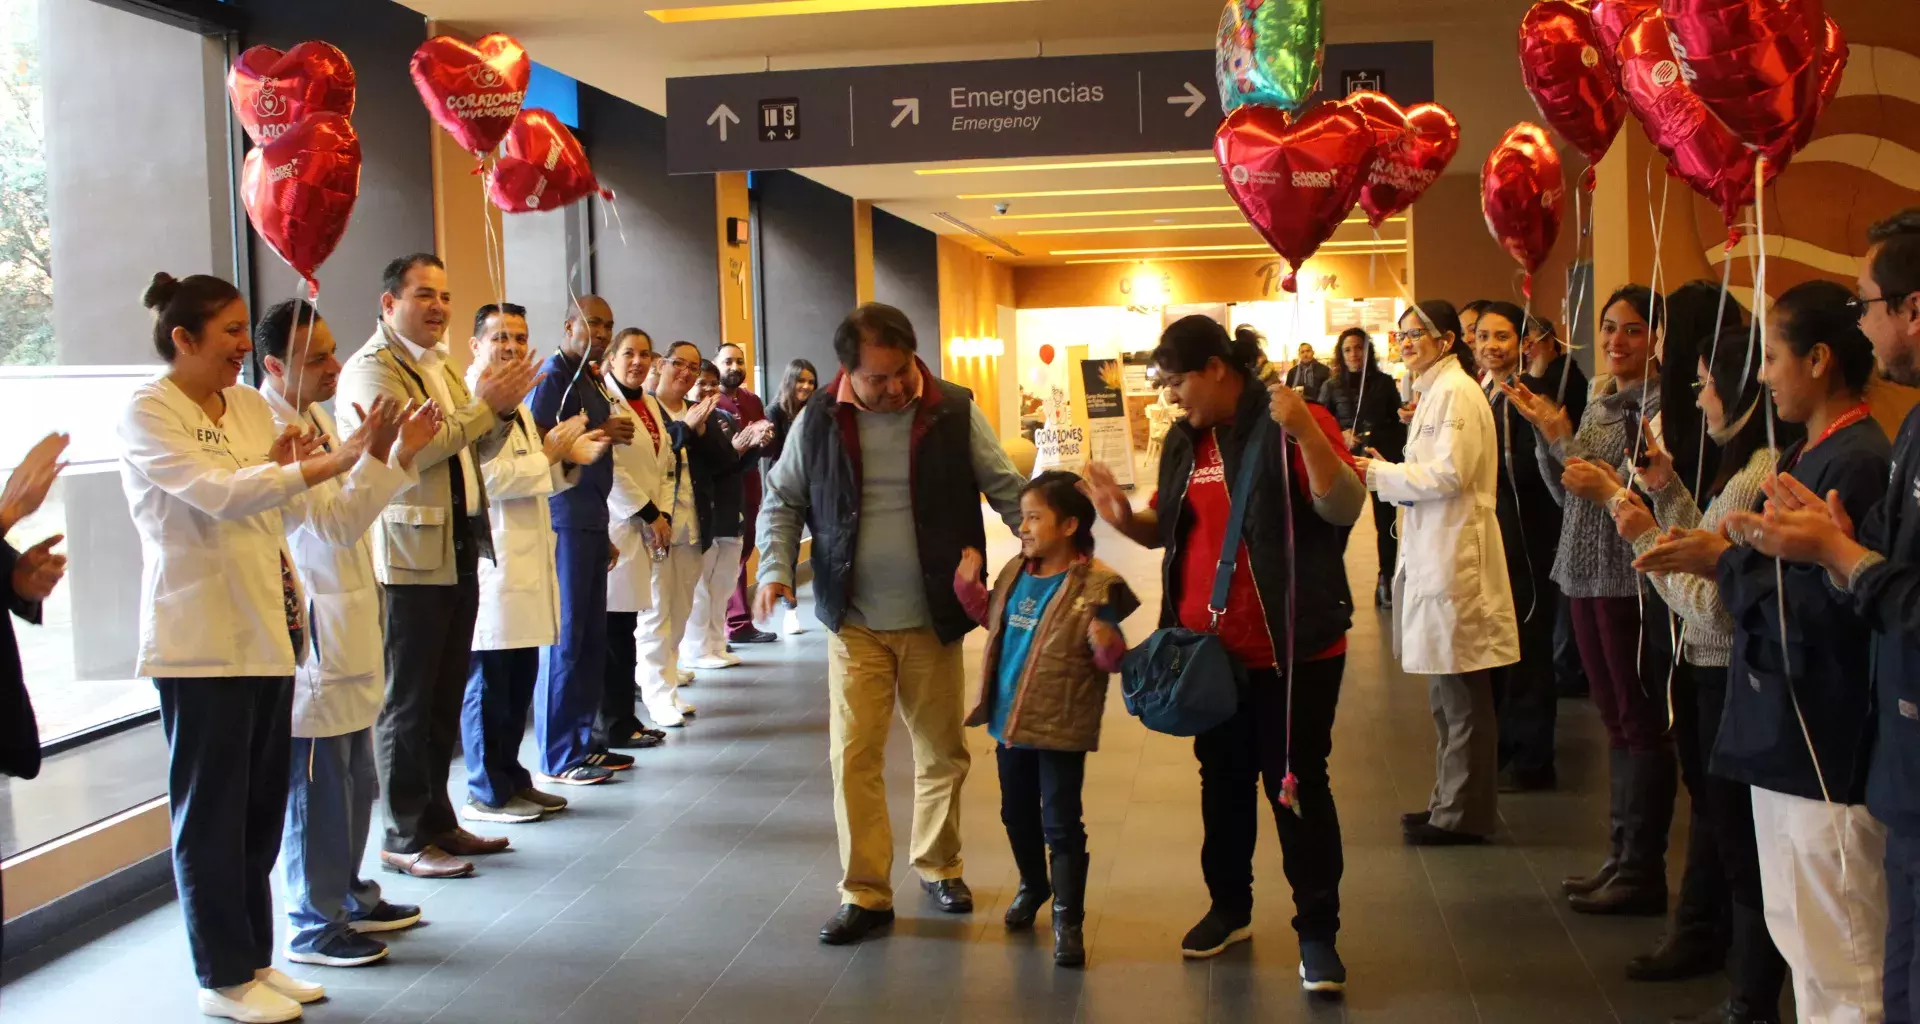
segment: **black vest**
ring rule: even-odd
[[[925,388],[911,429],[910,488],[922,580],[933,629],[942,643],[956,642],[975,626],[954,594],[953,579],[963,547],[986,548],[980,491],[971,462],[971,391],[936,379],[922,369]],[[807,520],[811,533],[816,613],[828,630],[839,631],[851,601],[852,569],[857,544],[862,482],[857,409],[837,402],[838,381],[822,388],[809,403],[799,441],[810,478]]]

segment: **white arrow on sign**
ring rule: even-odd
[[[1191,82],[1183,82],[1184,90],[1183,94],[1171,96],[1166,99],[1169,104],[1177,105],[1186,104],[1187,108],[1183,116],[1189,118],[1195,115],[1206,101],[1206,95]]]
[[[898,128],[904,120],[910,117],[913,124],[917,126],[920,122],[920,100],[916,97],[909,98],[895,98],[891,104],[900,109],[891,122],[891,127]]]
[[[718,123],[719,140],[726,143],[728,136],[728,124],[740,124],[740,118],[724,103],[716,108],[706,121],[707,125],[711,126]]]

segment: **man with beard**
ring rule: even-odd
[[[766,417],[763,399],[744,387],[747,364],[743,349],[735,343],[725,343],[716,352],[716,364],[720,373],[720,397],[716,407],[731,416],[738,430],[732,443],[746,467],[742,475],[743,505],[742,537],[747,548],[741,553],[735,588],[727,607],[727,639],[733,643],[767,643],[778,639],[774,633],[759,629],[754,622],[747,594],[747,561],[752,552],[762,491],[760,463],[774,440],[774,426]]]
[[[604,780],[603,773],[591,769],[622,770],[633,766],[631,756],[593,748],[592,728],[601,700],[607,644],[607,575],[618,554],[609,537],[608,499],[614,479],[611,453],[581,467],[575,485],[548,498],[553,527],[557,536],[556,557],[561,606],[559,642],[549,649],[546,668],[535,693],[535,727],[543,777],[561,784],[587,784]],[[560,422],[583,415],[588,431],[601,431],[617,445],[632,444],[637,426],[633,418],[612,415],[612,401],[602,381],[600,366],[611,341],[614,322],[610,307],[600,296],[577,297],[567,315],[563,343],[542,367],[543,377],[528,400],[535,422],[544,435]]]
[[[1856,530],[1836,495],[1819,496],[1786,473],[1763,485],[1769,496],[1764,515],[1745,513],[1728,519],[1726,534],[1767,554],[1824,567],[1832,586],[1850,596],[1852,609],[1874,628],[1873,684],[1877,697],[1877,729],[1865,797],[1871,814],[1888,829],[1885,859],[1888,917],[1883,998],[1887,1020],[1911,1021],[1920,1004],[1920,822],[1920,638],[1920,406],[1907,414],[1894,443],[1891,486]],[[1870,249],[1862,261],[1855,307],[1883,374],[1898,385],[1920,386],[1920,208],[1909,208],[1869,228]]]

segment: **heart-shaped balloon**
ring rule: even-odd
[[[1388,97],[1369,91],[1358,91],[1340,102],[1361,114],[1374,134],[1375,150],[1360,192],[1359,203],[1374,229],[1411,206],[1440,175],[1458,148],[1460,127],[1450,112],[1438,104],[1423,103],[1404,111]]]
[[[1627,113],[1615,83],[1612,62],[1603,57],[1602,43],[1588,8],[1572,0],[1543,0],[1532,7],[1523,20],[1519,34],[1519,55],[1523,81],[1543,119],[1584,154],[1590,166],[1598,162],[1610,147]]]
[[[247,153],[242,169],[241,190],[243,202],[253,226],[270,247],[308,282],[311,293],[317,293],[316,271],[334,250],[347,226],[360,187],[361,151],[357,136],[345,117],[331,112],[312,115]]]
[[[1719,207],[1731,233],[1730,242],[1739,238],[1734,228],[1741,207],[1754,199],[1754,154],[1707,107],[1689,85],[1674,52],[1664,15],[1657,9],[1644,12],[1622,38],[1616,56],[1620,69],[1620,84],[1625,100],[1651,141],[1666,156],[1671,171]]]
[[[234,61],[228,75],[227,86],[233,111],[255,146],[271,140],[311,114],[330,112],[349,118],[354,110],[356,81],[354,69],[342,51],[323,41],[306,41],[285,52],[263,45],[247,49]]]
[[[1614,57],[1621,39],[1632,25],[1644,14],[1659,7],[1657,0],[1591,0],[1589,12],[1600,46],[1600,54],[1603,64],[1618,69]]]
[[[530,76],[531,63],[522,46],[510,36],[498,32],[484,36],[474,46],[445,35],[428,39],[415,51],[411,61],[411,76],[433,120],[453,136],[462,148],[480,157],[494,148],[507,133],[523,104]]]
[[[1228,0],[1221,14],[1216,43],[1216,75],[1223,112],[1229,114],[1244,104],[1264,105],[1296,113],[1319,88],[1323,58],[1324,27],[1321,0]]]
[[[1823,0],[1661,0],[1675,55],[1682,63],[1689,85],[1702,101],[1740,140],[1766,152],[1776,150],[1793,137],[1802,119],[1813,116],[1820,86],[1818,70],[1827,31]]]
[[[610,200],[613,194],[601,189],[578,139],[550,112],[536,107],[523,110],[511,126],[488,180],[488,192],[495,205],[508,213],[529,212],[559,208],[597,191]]]
[[[1295,276],[1302,264],[1334,233],[1358,200],[1374,150],[1374,134],[1365,117],[1351,107],[1324,101],[1291,123],[1285,113],[1270,107],[1243,105],[1227,117],[1216,133],[1214,149],[1228,191],[1254,228],[1291,266],[1282,284],[1289,293],[1296,290]]]
[[[1815,131],[1819,117],[1837,93],[1846,68],[1849,54],[1849,47],[1843,31],[1834,19],[1827,17],[1825,25],[1825,39],[1816,72],[1818,89],[1811,114],[1801,119],[1785,147],[1778,147],[1768,152],[1769,167],[1775,173],[1784,168],[1791,157],[1806,146]]]
[[[1482,173],[1482,208],[1489,230],[1502,247],[1519,262],[1525,272],[1524,294],[1531,296],[1532,277],[1545,262],[1557,238],[1562,218],[1565,192],[1560,158],[1543,128],[1524,121],[1511,129],[1488,157]]]

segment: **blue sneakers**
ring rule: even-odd
[[[1347,977],[1346,970],[1336,950],[1334,942],[1327,940],[1302,940],[1300,944],[1301,952],[1300,974],[1303,989],[1309,992],[1325,994],[1338,994],[1344,991]]]

